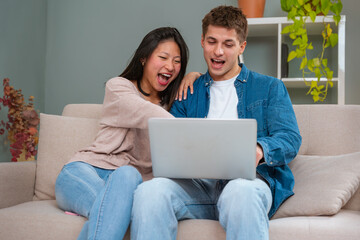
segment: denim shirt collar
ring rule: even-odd
[[[240,68],[241,66],[241,71],[239,75],[237,76],[236,80],[242,83],[246,83],[248,80],[249,74],[250,72],[245,65],[246,64],[240,63],[239,64]],[[204,82],[204,86],[206,87],[210,87],[214,81],[210,75],[208,70],[205,75]]]

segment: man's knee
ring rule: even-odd
[[[233,201],[237,202],[236,206],[246,207],[251,205],[258,206],[262,206],[267,209],[271,204],[272,199],[270,190],[266,183],[259,179],[254,180],[236,179],[229,182],[225,187],[221,195],[218,204],[226,204],[233,205],[231,204]]]
[[[169,179],[163,178],[155,178],[145,182],[139,185],[134,194],[134,208],[137,209],[149,210],[164,206],[165,202],[170,201],[171,190],[173,182]]]

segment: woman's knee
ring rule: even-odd
[[[134,185],[136,186],[142,183],[142,177],[139,171],[135,168],[131,166],[123,166],[118,168],[111,174],[112,176],[113,181],[115,181],[120,184],[125,184],[125,183],[129,185]]]
[[[85,216],[91,207],[97,195],[101,188],[104,183],[98,176],[96,172],[92,166],[85,163],[79,162],[72,162],[72,163],[65,165],[57,178],[55,185],[55,194],[58,206],[62,209],[69,211],[73,211]]]

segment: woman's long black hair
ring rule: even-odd
[[[179,47],[180,51],[181,59],[181,67],[180,71],[178,75],[169,85],[164,91],[160,92],[161,105],[165,105],[170,108],[172,103],[174,100],[182,79],[184,77],[188,60],[188,48],[183,38],[177,29],[172,27],[162,27],[153,30],[146,35],[135,52],[134,55],[129,64],[123,72],[118,76],[126,78],[130,80],[136,80],[139,91],[143,94],[148,96],[149,95],[142,90],[141,85],[141,81],[143,73],[143,67],[140,60],[148,59],[159,44],[160,42],[171,39],[174,40]]]

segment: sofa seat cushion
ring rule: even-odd
[[[68,215],[58,208],[55,200],[45,200],[43,201],[32,201],[7,208],[0,209],[0,239],[15,240],[24,239],[51,240],[62,239],[76,239],[86,219],[82,217]]]
[[[178,229],[177,240],[188,240],[192,239],[201,240],[224,240],[226,239],[226,235],[224,230],[218,221],[201,219],[197,219],[199,220],[184,220],[179,222]]]
[[[299,217],[294,217],[275,219],[270,221],[270,240],[287,240],[291,239],[302,240],[336,240],[341,239],[352,240],[356,240],[360,239],[360,230],[359,226],[360,218],[360,211],[344,210],[340,210],[339,213],[333,216],[321,216]],[[218,221],[208,220],[184,220],[179,223],[177,240],[190,240],[194,239],[201,240],[225,240],[226,238],[225,232]]]
[[[302,240],[337,240],[341,239],[352,240],[360,240],[360,212],[351,210],[340,210],[336,215],[330,216],[324,216],[294,217],[275,219],[270,221],[270,240],[287,240],[291,239]]]
[[[76,239],[86,219],[82,217],[78,216],[67,215],[57,207],[55,200],[44,200],[42,201],[34,201],[3,209],[0,209],[0,239],[15,240],[21,239],[38,240]],[[318,240],[322,239],[331,240],[339,239],[356,240],[360,239],[360,230],[359,226],[360,218],[360,211],[342,210],[334,216],[308,217],[293,217],[276,219],[270,221],[270,240],[286,240],[290,239],[303,240]],[[184,220],[179,223],[178,232],[178,240],[190,240],[194,239],[201,240],[225,240],[225,232],[218,221],[206,220]],[[129,240],[129,234],[124,239]]]
[[[295,177],[294,195],[284,202],[274,216],[273,219],[294,216],[309,216],[332,215],[337,213],[349,200],[359,188],[360,180],[360,152],[333,156],[314,156],[298,155],[289,165]]]

